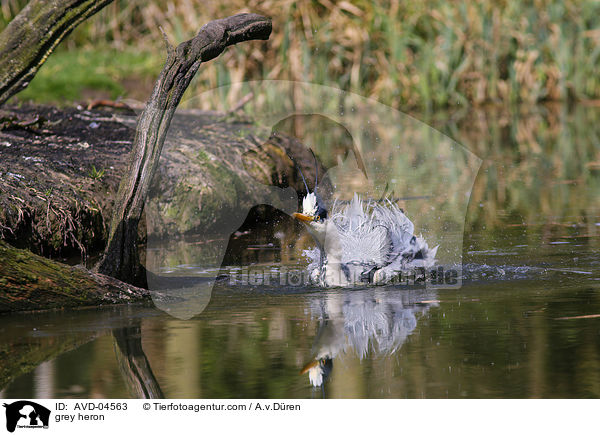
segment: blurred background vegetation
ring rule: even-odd
[[[225,2],[190,0],[117,0],[75,30],[51,57],[19,99],[61,103],[103,96],[114,98],[121,96],[145,100],[162,65],[165,50],[159,27],[163,27],[173,44],[189,39],[207,21],[241,12],[255,12],[273,17],[274,31],[268,43],[249,44],[230,49],[210,68],[201,69],[194,85],[199,90],[241,81],[261,79],[278,79],[304,81],[334,86],[370,97],[399,109],[428,112],[435,108],[493,104],[537,103],[551,101],[587,101],[600,99],[600,25],[600,2],[593,0],[566,2],[559,0],[533,0],[519,1],[475,0],[468,2],[429,0],[418,2],[391,0],[373,3],[365,0],[346,1],[328,0],[233,0]],[[28,1],[24,0],[1,0],[0,27],[4,27]],[[237,101],[240,95],[230,95],[231,101]]]
[[[596,235],[600,230],[594,217],[600,207],[600,129],[600,1],[524,0],[472,0],[468,2],[441,0],[406,1],[268,0],[231,0],[226,2],[191,0],[117,0],[77,28],[54,52],[29,86],[16,99],[62,105],[102,98],[124,98],[145,102],[164,61],[165,51],[161,26],[173,44],[191,38],[207,21],[241,12],[254,12],[273,17],[273,32],[269,41],[233,46],[206,68],[202,67],[187,93],[190,97],[220,86],[218,104],[225,108],[240,101],[249,90],[235,84],[247,80],[276,79],[309,82],[348,90],[414,114],[457,141],[484,160],[474,187],[468,212],[467,227],[504,228],[503,215],[523,225],[536,221],[555,228],[557,223],[583,225],[587,234]],[[17,14],[28,0],[1,0],[1,28]],[[183,100],[185,105],[203,104],[200,98]],[[328,150],[316,150],[326,157]]]

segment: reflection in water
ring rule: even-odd
[[[164,398],[162,391],[153,373],[147,358],[142,348],[141,335],[141,322],[138,320],[136,325],[120,328],[113,330],[113,335],[115,339],[115,350],[121,371],[126,383],[134,397],[146,399],[159,398]]]
[[[156,315],[155,310],[139,307],[123,306],[97,310],[79,310],[33,314],[18,314],[0,319],[0,328],[5,339],[0,344],[0,389],[4,389],[14,380],[30,377],[31,391],[26,394],[20,393],[18,397],[52,398],[57,397],[104,397],[110,389],[116,397],[161,398],[163,394],[142,347],[141,336],[141,318],[147,319]],[[97,353],[92,351],[100,343],[107,346]],[[94,376],[79,376],[93,372]],[[76,356],[71,360],[73,351]]]
[[[600,313],[600,294],[596,275],[571,275],[552,270],[544,274],[531,270],[521,279],[468,282],[461,290],[440,290],[433,294],[425,290],[387,289],[313,291],[293,294],[255,293],[237,288],[219,290],[202,316],[186,321],[173,318],[156,309],[94,310],[37,315],[26,324],[17,315],[0,318],[0,330],[8,332],[10,325],[18,325],[0,343],[13,349],[1,355],[0,370],[13,373],[12,383],[3,377],[2,393],[7,399],[42,396],[73,398],[110,398],[141,397],[126,382],[128,375],[115,356],[113,331],[136,325],[116,319],[141,319],[141,342],[146,357],[130,351],[130,368],[149,364],[165,398],[307,398],[316,396],[307,375],[298,376],[299,369],[319,355],[330,355],[333,370],[322,387],[325,398],[508,397],[600,397],[600,337],[597,318],[576,318]],[[41,360],[53,361],[40,371],[34,370]],[[88,336],[94,341],[75,344],[75,338]],[[38,350],[27,354],[25,343]],[[140,336],[136,328],[131,329],[135,341]],[[153,374],[137,379],[138,385]]]
[[[321,298],[312,299],[310,306],[312,316],[319,320],[319,329],[314,345],[314,360],[305,365],[300,373],[308,373],[311,384],[315,387],[321,387],[332,372],[334,359],[353,352],[362,361],[370,352],[377,356],[389,356],[400,349],[409,335],[416,329],[418,319],[427,313],[431,306],[438,306],[433,291],[374,289],[329,294]]]
[[[440,290],[435,294],[382,289],[344,291],[307,288],[265,290],[238,286],[225,288],[213,294],[205,312],[187,321],[177,320],[153,308],[124,307],[0,316],[0,397],[120,398],[145,395],[126,385],[129,369],[149,363],[153,372],[134,382],[140,387],[152,373],[165,397],[192,398],[308,398],[315,393],[310,381],[297,373],[306,363],[324,355],[331,359],[331,372],[323,390],[326,397],[455,398],[600,398],[600,260],[598,254],[600,247],[600,109],[580,106],[574,113],[550,107],[533,114],[495,115],[490,109],[455,123],[444,118],[447,133],[485,159],[470,196],[464,243],[458,246],[466,261],[464,286],[456,290]],[[315,243],[303,227],[271,208],[266,213],[277,217],[268,231],[245,226],[225,241],[224,266],[300,264],[302,251]],[[166,275],[183,271],[202,277],[196,266],[217,255],[210,243],[186,243],[181,239],[166,255],[158,249],[149,253],[149,262]],[[133,337],[139,336],[134,318],[140,319],[144,356],[130,351],[126,373],[115,357],[113,331],[134,326]],[[389,161],[400,172],[421,159],[416,151],[392,162],[382,146],[376,162]],[[411,216],[418,215],[427,202],[408,201],[403,206]],[[398,192],[398,196],[420,195],[407,180],[398,180],[407,190]],[[440,220],[437,225],[444,231],[454,231],[453,222]],[[316,149],[319,156],[329,156],[326,144]],[[373,134],[386,139],[388,131],[374,128]],[[373,170],[373,161],[365,159],[367,170]],[[461,178],[461,172],[439,176]],[[347,179],[349,188],[356,190],[353,179]],[[418,132],[405,131],[408,137],[418,136]]]

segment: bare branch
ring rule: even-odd
[[[138,226],[153,175],[156,171],[168,129],[176,109],[186,89],[202,63],[217,57],[229,46],[244,41],[256,39],[267,40],[272,30],[271,19],[255,14],[240,14],[234,16],[213,21],[202,27],[196,37],[180,44],[168,58],[156,82],[150,98],[139,118],[128,170],[121,182],[112,222],[108,243],[103,257],[97,267],[97,271],[124,281],[142,286],[146,284],[143,269],[140,264],[137,247],[137,236]]]

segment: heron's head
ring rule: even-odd
[[[314,387],[321,387],[325,381],[329,378],[333,368],[333,362],[332,357],[326,356],[321,358],[313,360],[303,367],[299,374],[308,373],[310,382]]]
[[[302,204],[302,213],[293,213],[293,217],[304,223],[308,228],[315,239],[322,245],[324,244],[328,216],[326,208],[321,198],[313,192],[309,192],[304,198]]]
[[[302,206],[302,212],[298,213],[293,213],[293,217],[304,223],[313,237],[320,246],[324,246],[327,224],[327,210],[321,197],[317,194],[318,178],[318,163],[317,158],[311,148],[310,151],[313,157],[315,166],[315,179],[313,192],[310,192],[304,176],[299,166],[296,164],[303,181],[307,194],[303,199]],[[290,156],[291,160],[296,163],[294,159]]]

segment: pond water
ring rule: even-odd
[[[438,289],[414,286],[321,289],[309,286],[254,286],[224,282],[215,287],[205,310],[188,320],[176,318],[150,304],[0,316],[0,396],[7,398],[111,398],[136,397],[208,398],[600,398],[600,110],[581,106],[573,113],[557,107],[534,113],[443,122],[442,129],[482,159],[468,204],[462,241],[462,287]],[[264,221],[264,210],[250,216],[260,224],[248,224],[223,242],[229,245],[220,271],[232,266],[256,265],[277,270],[283,265],[302,264],[301,250],[311,243],[303,227],[286,216],[267,210],[275,219]],[[199,271],[198,257],[185,255],[185,246],[198,246],[203,241],[186,242],[179,261],[169,265],[172,270],[193,275]],[[155,257],[165,256],[157,246]]]

